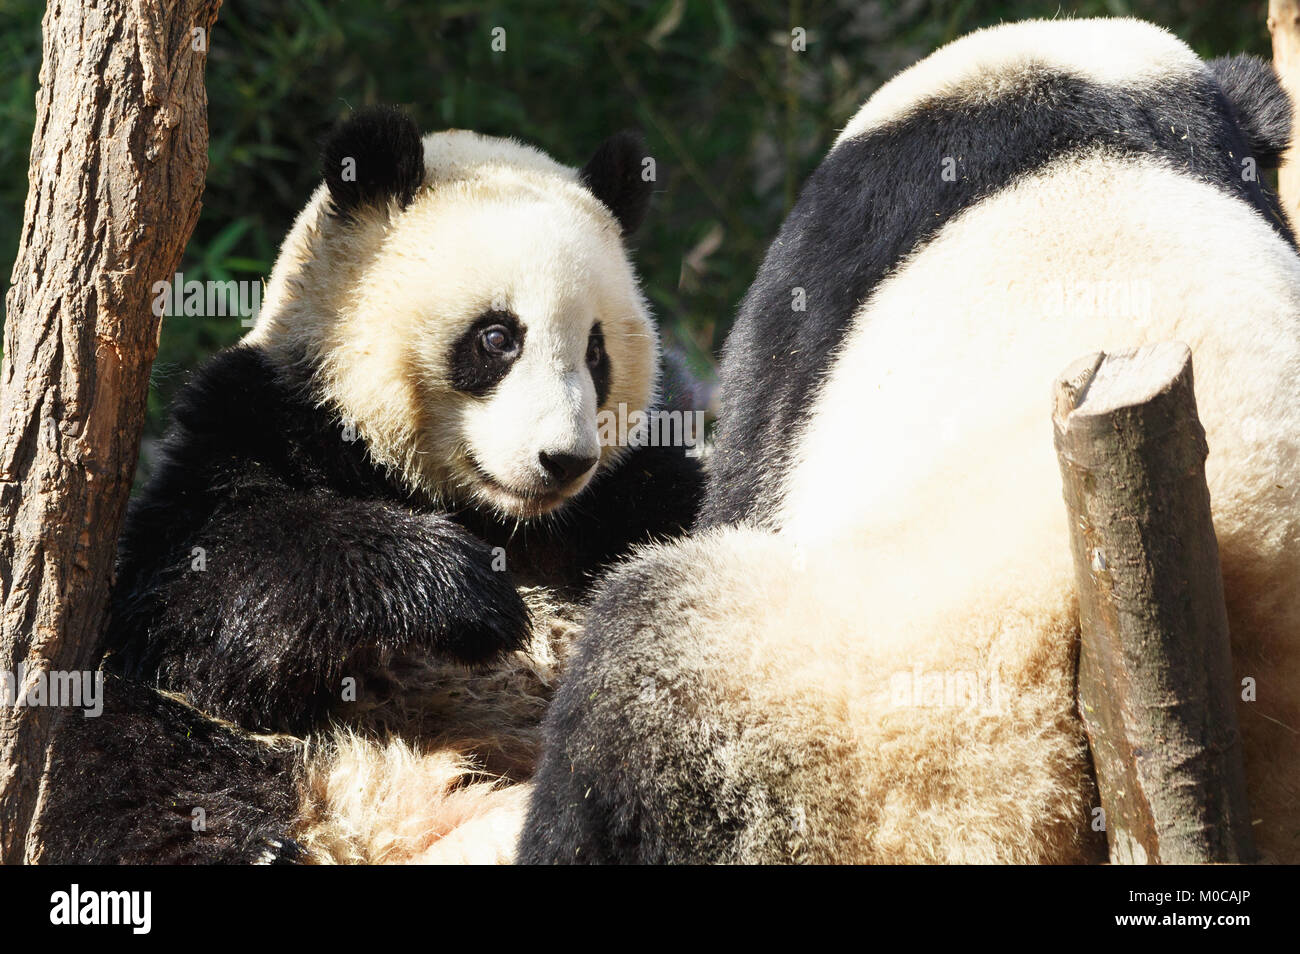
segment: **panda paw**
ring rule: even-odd
[[[433,638],[428,648],[469,664],[486,662],[527,645],[531,629],[529,612],[506,567],[503,553],[489,547],[458,527],[448,527],[444,543],[428,556],[427,574],[433,585],[427,603],[429,618],[424,629]]]

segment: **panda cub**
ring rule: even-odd
[[[1237,678],[1257,680],[1257,697],[1239,704],[1254,839],[1265,858],[1300,862],[1300,413],[1300,263],[1292,234],[1258,171],[1276,164],[1289,139],[1291,107],[1267,63],[1245,57],[1206,64],[1167,31],[1124,19],[1034,22],[989,28],[952,43],[884,85],[856,114],[807,184],[763,261],[724,350],[719,425],[699,524],[688,539],[647,549],[608,578],[594,600],[578,655],[545,720],[546,741],[519,856],[529,862],[1057,862],[1105,857],[1090,824],[1096,803],[1073,684],[1079,627],[1068,528],[1050,420],[1051,380],[1079,356],[1175,339],[1191,346]],[[928,705],[916,676],[975,676],[979,700]]]
[[[641,141],[629,133],[612,137],[579,172],[515,141],[455,130],[421,137],[408,117],[384,107],[357,113],[329,138],[321,156],[325,180],[284,241],[257,325],[241,343],[209,361],[179,396],[155,475],[128,513],[103,651],[110,699],[101,719],[70,720],[56,741],[45,860],[431,860],[462,822],[482,821],[486,850],[464,835],[450,857],[508,857],[523,804],[502,782],[526,780],[535,759],[536,727],[578,619],[575,604],[600,568],[636,543],[680,533],[692,521],[700,490],[699,464],[687,446],[621,447],[603,440],[598,416],[655,409],[661,387],[658,337],[624,243],[646,212],[651,183],[643,181]]]

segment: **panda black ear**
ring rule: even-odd
[[[394,199],[403,208],[412,200],[424,177],[423,145],[414,122],[401,110],[386,105],[360,109],[336,127],[324,141],[321,157],[322,170],[336,213],[348,220],[359,207],[382,204]]]
[[[1229,103],[1256,159],[1264,167],[1276,167],[1290,143],[1293,107],[1271,64],[1255,56],[1243,54],[1214,60],[1208,64]]]
[[[581,171],[581,181],[614,215],[620,224],[624,236],[632,235],[641,224],[648,209],[653,182],[644,177],[645,144],[640,134],[633,131],[622,131],[610,137],[600,144],[595,153]]]

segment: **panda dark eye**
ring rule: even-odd
[[[596,393],[598,406],[603,406],[609,395],[611,376],[612,372],[610,359],[605,349],[605,343],[602,325],[598,322],[593,326],[588,339],[586,361]]]
[[[507,311],[490,310],[482,313],[455,341],[445,359],[448,377],[454,389],[475,396],[485,396],[506,376],[521,354],[527,338],[527,330],[516,316]]]
[[[603,335],[598,331],[594,331],[589,338],[586,356],[586,362],[589,368],[596,368],[602,363],[604,356]]]
[[[479,338],[480,343],[483,349],[487,354],[498,357],[511,357],[517,350],[517,341],[509,329],[502,325],[492,325],[481,332]]]

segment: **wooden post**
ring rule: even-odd
[[[1056,383],[1053,424],[1067,507],[1078,591],[1082,638],[1078,688],[1081,713],[1091,746],[1113,863],[1186,863],[1253,861],[1221,574],[1204,470],[1207,446],[1195,405],[1190,351],[1182,343],[1163,343],[1124,353],[1091,355],[1070,366]]]
[[[1293,103],[1300,103],[1300,0],[1269,0],[1267,25],[1272,38],[1273,62],[1282,84]],[[1300,227],[1300,158],[1293,144],[1283,158],[1283,163],[1279,171],[1279,196],[1286,213],[1294,227]]]
[[[43,24],[43,53],[24,222],[7,302],[0,403],[0,671],[16,674],[24,663],[26,683],[16,687],[23,697],[42,671],[76,671],[86,666],[106,609],[116,542],[133,476],[160,320],[150,309],[153,283],[172,278],[198,216],[208,158],[204,64],[220,0],[104,0],[48,4]],[[46,706],[0,706],[0,862],[39,860],[39,810],[48,741],[58,712]]]

